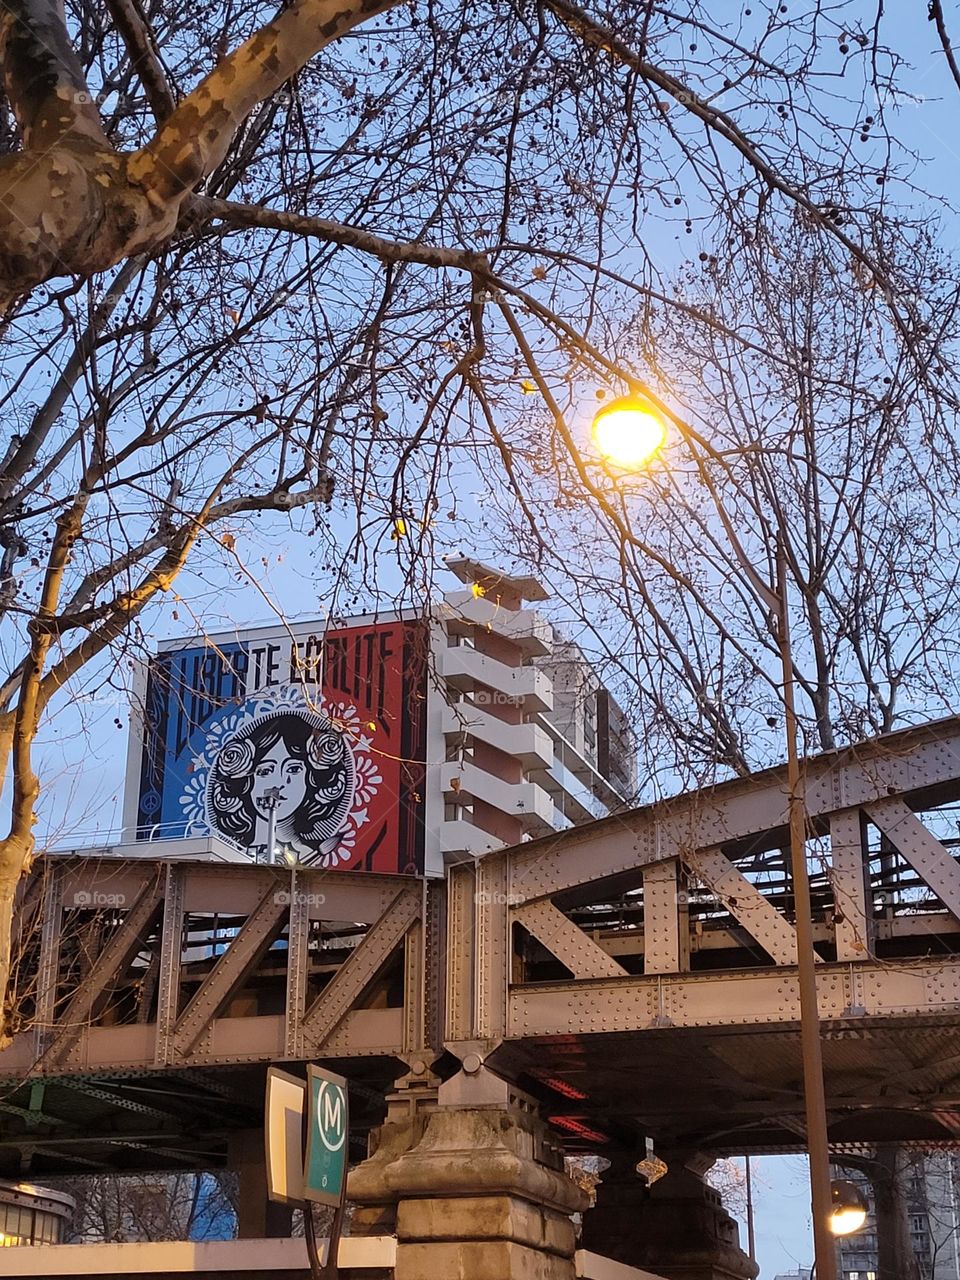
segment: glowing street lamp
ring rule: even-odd
[[[834,1236],[846,1236],[861,1230],[867,1220],[868,1206],[865,1196],[853,1182],[846,1180],[836,1180],[831,1183],[831,1210],[829,1218],[829,1227]]]
[[[654,457],[665,443],[667,431],[665,419],[654,407],[638,397],[624,396],[616,399],[599,409],[594,418],[592,432],[595,445],[605,461],[626,470],[642,467]]]

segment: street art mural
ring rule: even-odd
[[[240,637],[228,643],[199,643],[163,652],[150,664],[141,730],[142,754],[138,791],[138,838],[151,840],[214,833],[254,859],[266,859],[271,807],[275,822],[275,849],[282,860],[295,864],[413,874],[422,873],[425,752],[426,633],[420,624],[398,622],[330,630],[321,634]]]

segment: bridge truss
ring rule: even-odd
[[[662,1146],[713,1153],[792,1150],[803,1145],[803,1104],[784,770],[773,769],[451,867],[445,882],[304,869],[74,856],[42,858],[22,893],[17,920],[13,1041],[0,1051],[0,1174],[31,1175],[96,1168],[213,1167],[227,1158],[232,1134],[259,1121],[265,1065],[323,1059],[351,1077],[360,1129],[377,1121],[384,1091],[407,1068],[449,1074],[471,1052],[539,1096],[552,1123],[572,1148],[608,1151],[652,1135]],[[809,759],[804,776],[830,1134],[838,1149],[886,1141],[948,1143],[960,1134],[960,722],[954,718]]]

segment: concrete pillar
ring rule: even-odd
[[[238,1174],[239,1190],[237,1207],[238,1237],[244,1239],[291,1236],[292,1208],[270,1201],[267,1196],[267,1189],[264,1134],[262,1129],[239,1130],[230,1136],[228,1146],[228,1167]]]
[[[669,1172],[648,1189],[635,1170],[638,1155],[619,1155],[604,1173],[596,1194],[596,1204],[583,1216],[582,1247],[628,1265],[648,1270],[669,1280],[754,1280],[759,1269],[739,1247],[738,1224],[723,1207],[719,1194],[707,1185],[697,1168],[688,1168],[681,1157],[665,1156]]]
[[[352,1175],[347,1194],[370,1209],[376,1198],[393,1206],[398,1246],[395,1280],[574,1280],[574,1230],[570,1215],[585,1208],[589,1197],[564,1174],[561,1153],[537,1113],[536,1101],[479,1066],[472,1074],[461,1072],[438,1089],[436,1105],[422,1111],[418,1120],[391,1126],[373,1156]]]

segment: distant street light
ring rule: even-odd
[[[767,625],[780,653],[787,761],[788,818],[794,899],[803,1076],[817,1280],[837,1280],[836,1255],[831,1233],[834,1210],[831,1192],[830,1164],[823,1071],[809,879],[806,857],[806,820],[801,788],[793,665],[790,645],[786,547],[779,535],[776,547],[777,588],[772,588],[757,571],[744,550],[726,512],[710,484],[719,517],[747,581],[769,610]],[[642,398],[630,396],[616,399],[596,412],[593,423],[593,441],[604,460],[626,470],[640,470],[654,457],[667,438],[666,418],[651,404]]]
[[[832,1205],[829,1221],[830,1230],[836,1236],[847,1236],[859,1231],[865,1224],[868,1212],[868,1204],[866,1198],[856,1184],[847,1180],[834,1180],[831,1185],[831,1195]]]
[[[650,462],[665,443],[667,431],[665,421],[655,408],[637,397],[628,396],[615,399],[597,412],[593,422],[593,438],[597,448],[604,460],[626,470],[641,467]]]

